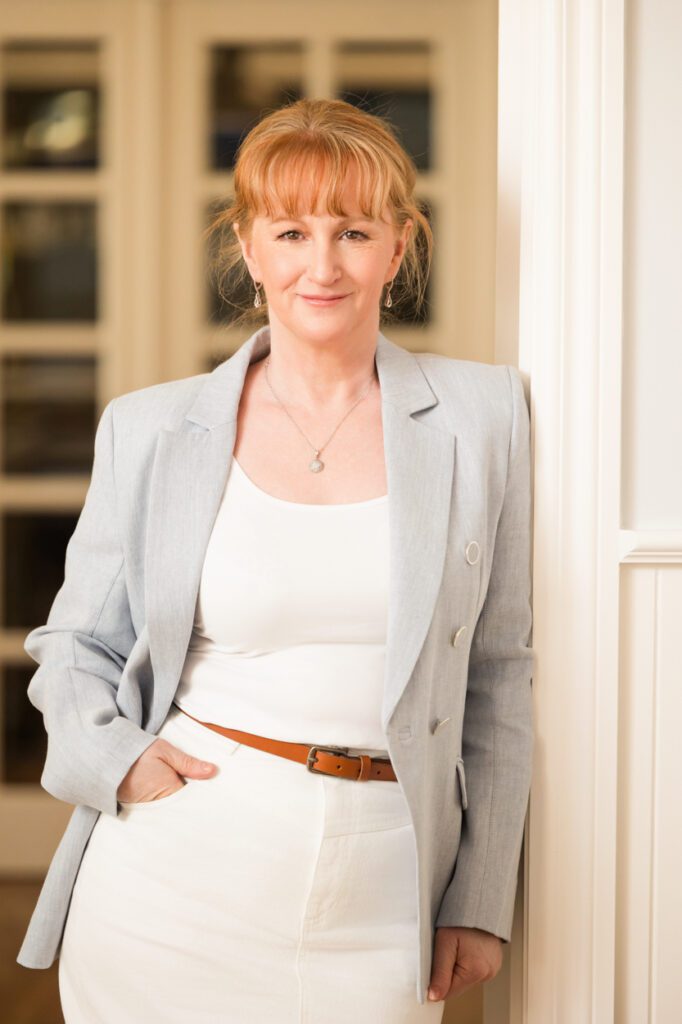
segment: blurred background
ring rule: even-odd
[[[41,716],[28,702],[26,690],[35,666],[22,649],[27,631],[44,622],[63,579],[64,555],[88,487],[96,422],[109,398],[136,388],[209,370],[233,352],[251,332],[233,327],[234,311],[218,297],[207,270],[211,254],[201,236],[211,217],[231,196],[233,162],[240,140],[264,113],[302,96],[339,98],[390,119],[419,170],[418,192],[436,236],[433,268],[423,309],[401,308],[387,335],[408,348],[494,362],[497,159],[497,0],[395,2],[229,2],[225,0],[1,0],[0,10],[0,673],[0,871],[3,1019],[14,1024],[61,1022],[55,964],[48,971],[28,970],[14,963],[43,875],[72,810],[40,789],[46,742]],[[444,1019],[466,1024],[483,1021],[483,997],[478,987],[457,1000]]]

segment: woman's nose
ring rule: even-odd
[[[309,274],[314,280],[323,281],[336,278],[339,270],[339,263],[337,254],[332,246],[324,244],[317,245],[313,244],[311,247],[309,261]]]

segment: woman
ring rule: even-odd
[[[222,274],[240,262],[255,284],[254,308],[263,325],[214,372],[131,392],[108,403],[98,427],[91,488],[67,552],[65,580],[45,625],[30,633],[25,647],[39,664],[28,697],[43,713],[49,736],[43,787],[77,806],[44,885],[18,960],[28,967],[48,967],[57,955],[65,1024],[215,1021],[439,1022],[445,997],[497,974],[511,925],[531,766],[530,460],[528,410],[517,370],[404,351],[378,331],[400,267],[406,291],[421,301],[431,246],[428,224],[414,199],[415,168],[386,123],[341,101],[302,100],[266,116],[243,141],[235,173],[235,200],[213,227],[234,229],[218,265]]]

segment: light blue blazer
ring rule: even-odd
[[[479,927],[509,941],[531,774],[533,739],[531,685],[531,494],[529,414],[521,377],[514,367],[408,352],[378,332],[375,360],[380,384],[388,492],[390,575],[382,720],[385,742],[410,809],[416,838],[418,903],[417,998],[423,1004],[430,975],[436,925]],[[174,699],[191,634],[204,555],[226,480],[235,441],[237,412],[247,367],[270,350],[269,326],[261,327],[214,371],[125,393],[106,405],[97,428],[92,476],[85,503],[66,551],[65,577],[46,622],[28,634],[24,648],[39,665],[27,689],[30,702],[43,713],[49,744],[41,784],[47,792],[75,807],[48,871],[16,961],[29,968],[48,968],[59,954],[64,923],[82,855],[99,814],[118,815],[117,788],[135,760],[154,740]]]

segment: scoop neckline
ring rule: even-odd
[[[344,509],[354,509],[377,505],[385,503],[388,497],[387,493],[377,497],[357,502],[335,503],[319,503],[295,502],[272,495],[261,488],[252,481],[236,458],[232,455],[232,462],[236,467],[240,476],[249,487],[253,491],[269,501],[278,505],[296,508],[333,510]]]

